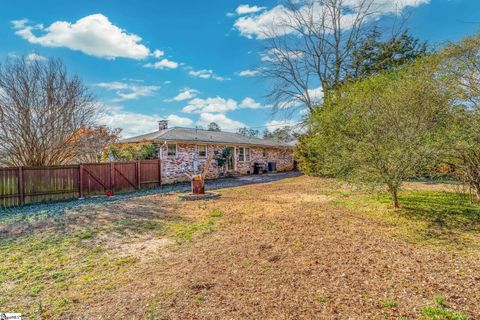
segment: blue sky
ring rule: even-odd
[[[156,130],[156,121],[162,118],[170,119],[171,125],[188,126],[205,125],[212,121],[219,123],[223,129],[233,130],[244,125],[262,130],[267,125],[277,126],[283,119],[281,115],[274,117],[264,96],[268,88],[266,83],[250,73],[260,66],[263,41],[255,32],[262,18],[273,12],[280,3],[275,1],[192,0],[162,1],[119,0],[115,1],[35,1],[15,0],[2,3],[0,14],[0,59],[4,60],[10,55],[28,55],[32,58],[57,57],[63,60],[69,69],[81,76],[104,106],[102,110],[105,115],[102,121],[111,126],[124,128],[124,137]],[[413,14],[406,25],[414,35],[438,47],[447,41],[454,41],[476,32],[480,25],[480,0],[403,0],[415,5],[409,8]]]

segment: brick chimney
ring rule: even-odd
[[[163,130],[168,129],[168,120],[161,120],[159,121],[158,122],[159,126],[159,130]]]

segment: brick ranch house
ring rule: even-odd
[[[254,163],[264,164],[266,169],[269,163],[275,163],[276,171],[288,171],[294,169],[293,145],[264,139],[247,137],[239,134],[219,131],[210,131],[192,128],[174,127],[168,129],[168,121],[162,119],[159,123],[159,131],[126,139],[119,141],[123,143],[136,143],[148,141],[156,145],[159,157],[162,161],[162,183],[170,183],[187,181],[188,177],[184,175],[185,166],[192,167],[194,159],[198,159],[198,163],[203,167],[211,152],[220,152],[225,148],[230,148],[231,157],[227,161],[225,174],[234,176],[254,174]],[[218,178],[223,172],[214,158],[207,174],[207,179]]]

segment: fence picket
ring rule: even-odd
[[[21,166],[19,167],[18,168],[18,176],[17,180],[18,182],[18,189],[19,203],[21,207],[24,204],[25,200],[24,191],[23,172],[23,170]]]
[[[80,198],[91,195],[103,194],[108,190],[115,192],[126,192],[138,189],[147,188],[161,185],[161,160],[144,160],[136,162],[84,163],[78,165],[34,167],[0,168],[0,207],[8,207],[42,202]]]

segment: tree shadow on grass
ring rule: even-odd
[[[462,235],[467,234],[480,234],[480,205],[471,203],[469,195],[462,193],[439,191],[410,190],[399,193],[399,200],[401,208],[394,213],[410,220],[427,223],[427,227],[422,229],[422,237],[428,240],[439,239],[458,243]],[[380,199],[382,203],[390,203],[389,195],[382,195]]]
[[[107,230],[119,233],[130,232],[140,233],[162,228],[165,221],[177,219],[174,208],[170,206],[165,206],[161,199],[133,198],[124,201],[101,202],[97,204],[91,203],[61,210],[43,210],[20,212],[16,214],[0,218],[0,239],[30,235],[37,233],[65,234],[103,231]]]

